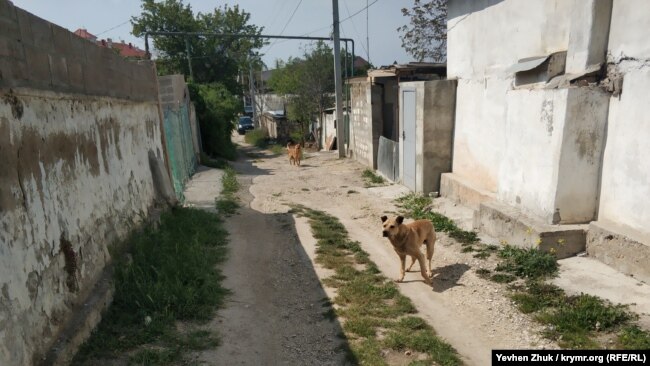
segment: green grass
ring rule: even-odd
[[[507,272],[522,278],[535,279],[542,279],[556,276],[558,271],[558,266],[556,258],[551,254],[539,250],[535,248],[520,248],[507,245],[499,250],[498,255],[501,261],[495,270],[502,272]]]
[[[244,137],[245,141],[250,144],[261,149],[269,149],[272,153],[277,155],[282,154],[286,152],[286,147],[279,144],[271,144],[269,139],[263,131],[258,129],[256,129],[247,132]]]
[[[272,153],[277,155],[282,154],[286,152],[286,147],[278,144],[273,144],[268,148],[270,149]],[[301,150],[301,159],[302,157],[302,152]]]
[[[556,307],[546,309],[538,314],[537,318],[541,323],[551,325],[546,335],[558,340],[561,347],[579,349],[598,348],[599,345],[594,336],[597,332],[603,333],[614,330],[626,324],[635,317],[628,311],[625,305],[613,305],[602,299],[590,295],[582,294],[577,296],[571,296],[563,298]]]
[[[635,325],[631,325],[625,327],[619,332],[617,340],[618,348],[625,349],[643,349],[645,350],[650,349],[650,332],[641,329]]]
[[[244,138],[245,142],[257,147],[263,149],[267,148],[269,139],[266,135],[263,130],[257,129],[249,131],[245,134]]]
[[[113,302],[98,327],[76,356],[73,364],[93,364],[90,360],[98,358],[118,358],[128,351],[137,350],[131,361],[136,364],[148,364],[165,365],[180,359],[186,349],[194,349],[198,338],[215,340],[213,336],[207,333],[185,335],[178,332],[175,327],[176,321],[204,322],[212,317],[216,309],[222,305],[228,292],[221,284],[223,277],[216,266],[226,259],[227,234],[218,216],[204,211],[187,208],[176,208],[161,217],[160,225],[156,228],[148,227],[131,235],[126,244],[130,255],[116,260],[114,277],[115,291]],[[200,346],[210,347],[214,342]]]
[[[220,196],[215,199],[216,207],[219,213],[227,216],[231,216],[235,214],[240,206],[238,198],[236,197],[236,193],[239,189],[240,186],[237,180],[237,176],[235,170],[229,166],[224,169],[224,174],[222,177],[222,182],[223,188]]]
[[[207,155],[206,153],[202,152],[201,155],[201,164],[205,166],[213,168],[222,169],[226,168],[228,166],[228,162],[226,160],[222,159],[214,159]]]
[[[522,312],[526,314],[536,312],[547,308],[559,306],[566,296],[563,290],[556,286],[539,281],[529,281],[524,289],[515,288],[516,291],[511,295],[511,297]]]
[[[369,186],[383,184],[385,183],[385,179],[382,177],[378,175],[373,171],[369,169],[363,170],[362,177],[366,180],[366,184]]]
[[[453,348],[437,337],[434,330],[422,319],[414,315],[416,310],[411,301],[400,293],[394,282],[384,277],[357,241],[350,241],[345,227],[335,218],[325,213],[300,206],[293,206],[293,211],[308,218],[314,235],[317,240],[316,262],[329,269],[334,270],[334,275],[324,280],[326,285],[337,289],[337,295],[332,301],[338,306],[337,310],[329,309],[323,313],[328,319],[338,315],[343,321],[342,326],[349,344],[348,352],[351,363],[365,365],[387,365],[381,350],[392,349],[397,351],[410,350],[428,354],[427,364],[435,363],[441,365],[460,365],[461,361]],[[387,335],[383,338],[377,337],[380,332]]]
[[[411,193],[398,198],[397,202],[400,207],[405,210],[405,214],[415,219],[429,219],[434,225],[436,231],[446,233],[452,238],[456,240],[465,246],[480,243],[476,232],[463,230],[458,227],[452,220],[441,214],[431,210],[427,207],[432,203],[431,198]]]
[[[612,304],[600,298],[583,294],[576,296],[567,296],[561,288],[543,281],[558,275],[558,262],[553,255],[533,248],[527,249],[506,245],[502,247],[481,244],[475,232],[469,232],[458,228],[453,221],[443,215],[430,210],[431,199],[417,194],[407,194],[396,201],[405,210],[404,214],[415,219],[428,219],[432,221],[437,231],[442,231],[462,244],[461,252],[475,252],[474,257],[487,258],[496,252],[499,262],[494,273],[487,269],[477,269],[476,272],[479,277],[499,283],[509,283],[519,279],[526,280],[526,285],[510,286],[512,299],[522,313],[532,314],[535,319],[546,326],[545,336],[558,342],[562,348],[599,348],[612,346],[600,343],[604,335],[612,334],[617,337],[618,347],[630,349],[647,346],[650,341],[650,334],[632,323],[637,316],[628,311],[626,306]]]

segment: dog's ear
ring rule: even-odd
[[[396,221],[398,224],[402,224],[404,219],[405,218],[401,216],[397,216]]]
[[[383,215],[385,216],[381,216],[381,221],[384,222],[388,219],[387,216]]]

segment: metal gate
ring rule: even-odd
[[[392,182],[396,182],[399,178],[399,148],[398,143],[380,135],[378,148],[377,169],[381,174]]]
[[[402,89],[402,104],[401,108],[402,114],[402,134],[403,154],[402,158],[403,174],[403,185],[415,192],[416,184],[416,98],[416,93],[415,89]]]

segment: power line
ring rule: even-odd
[[[376,0],[374,1],[365,7],[356,12],[355,13],[340,21],[339,23],[341,23],[349,19],[350,19],[355,16],[367,9],[371,6],[378,2],[380,0]]]
[[[109,29],[104,31],[97,34],[95,35],[97,36],[101,35],[110,31],[118,28],[130,22],[131,21],[130,19],[122,23]]]
[[[282,35],[293,18],[300,6],[303,0],[299,0],[298,4],[296,6],[291,15],[284,26],[279,34],[280,35]],[[266,50],[265,52],[268,52],[276,43],[276,41],[274,41]]]
[[[352,22],[353,28],[358,37],[360,34],[357,29],[355,23],[353,19]],[[363,43],[364,42],[360,42],[361,45],[364,50],[368,55],[369,53],[366,47]],[[350,12],[347,4],[344,0],[344,5],[348,14],[349,16],[350,14]],[[367,10],[367,7],[366,8]]]

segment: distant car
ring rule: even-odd
[[[246,131],[254,129],[254,125],[252,119],[247,116],[243,116],[239,118],[239,121],[237,126],[237,130],[240,135],[245,135]]]

